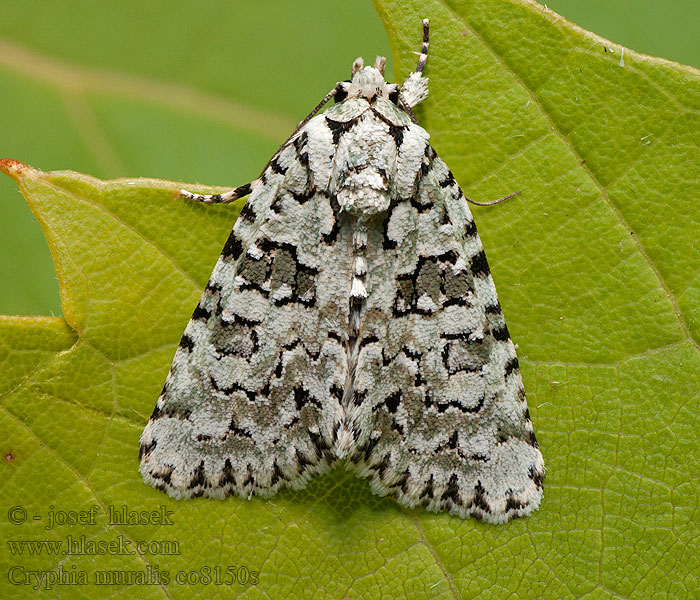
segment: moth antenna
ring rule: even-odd
[[[429,19],[423,19],[423,40],[421,52],[419,58],[415,72],[420,74],[424,69],[427,62],[429,43]]]
[[[290,141],[331,99],[343,89],[345,82],[339,82],[317,105],[303,120],[299,122],[297,126],[292,133],[279,148],[266,164],[262,172],[266,170],[279,153]],[[357,60],[362,60],[361,58]]]
[[[498,204],[519,194],[523,191],[519,190],[506,196],[496,200],[485,202],[478,202],[471,199],[465,196],[466,200],[471,203],[478,206],[489,206],[493,205]]]
[[[297,126],[294,131],[285,142],[282,146],[284,146],[287,142],[292,137],[312,118],[324,107],[326,103],[332,99],[342,88],[344,82],[339,82],[317,105]]]
[[[250,193],[253,187],[259,180],[245,185],[223,194],[207,195],[194,194],[186,190],[180,190],[179,195],[199,202],[203,202],[207,204],[218,203],[229,203]],[[277,152],[273,155],[263,169],[263,173],[282,150],[296,134],[301,129],[342,89],[344,82],[339,82],[296,127],[292,133],[279,148]],[[362,62],[361,57],[354,62]]]

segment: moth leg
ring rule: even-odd
[[[263,173],[268,168],[271,163],[295,136],[335,95],[344,90],[345,82],[339,82],[317,105],[303,120],[299,122],[297,126],[292,133],[279,148],[275,154],[270,159],[263,169]]]
[[[210,204],[222,203],[223,204],[232,202],[251,193],[252,189],[256,186],[259,180],[256,180],[252,182],[236,188],[228,192],[222,194],[206,195],[195,194],[184,189],[180,190],[180,195],[194,201]]]
[[[400,102],[402,106],[415,122],[417,122],[411,110],[416,105],[426,98],[428,94],[427,79],[422,77],[422,73],[425,67],[427,60],[429,44],[429,19],[423,19],[423,41],[418,63],[414,72],[409,75],[402,85],[399,95]]]
[[[471,199],[463,195],[466,201],[470,202],[472,204],[479,206],[489,206],[493,205],[498,204],[515,196],[521,193],[523,190],[519,190],[496,200],[484,202],[478,202]]]
[[[260,180],[260,178],[252,182],[236,188],[223,194],[205,195],[195,194],[186,190],[180,190],[180,195],[189,199],[207,204],[230,203],[251,193]],[[298,125],[290,136],[280,147],[263,169],[263,173],[279,153],[305,124],[322,109],[324,105],[340,91],[344,89],[345,82],[339,82]]]
[[[422,47],[418,62],[416,69],[416,73],[422,73],[427,61],[428,52],[429,44],[429,19],[425,18],[427,19],[423,19],[423,40]]]

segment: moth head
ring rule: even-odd
[[[386,57],[377,57],[373,66],[364,66],[364,60],[360,57],[353,62],[352,69],[352,80],[341,82],[337,85],[336,101],[341,101],[349,98],[360,97],[372,102],[380,97],[392,99],[398,96],[398,84],[387,84],[384,78],[384,72],[386,61]]]

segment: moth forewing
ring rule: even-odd
[[[368,480],[374,493],[394,496],[401,504],[499,523],[533,512],[541,501],[544,466],[529,417],[519,367],[478,233],[464,196],[447,166],[429,145],[429,134],[418,124],[411,109],[427,96],[427,81],[422,75],[428,53],[428,23],[425,19],[423,45],[416,71],[400,86],[385,82],[380,57],[371,68],[355,60],[351,81],[338,83],[284,143],[255,181],[222,195],[202,196],[183,191],[183,196],[207,203],[229,202],[250,193],[182,338],[155,409],[141,437],[141,471],[146,482],[177,498],[270,495],[284,487],[302,488],[312,476],[327,471],[335,461],[343,460]],[[317,114],[331,97],[337,103],[322,114]]]

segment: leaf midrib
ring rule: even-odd
[[[140,76],[85,67],[60,61],[29,50],[0,37],[0,67],[25,77],[51,86],[66,93],[81,94],[92,92],[106,93],[112,96],[142,101],[212,118],[231,126],[260,136],[271,141],[278,141],[296,126],[293,119],[240,102],[225,98],[187,86]]]

